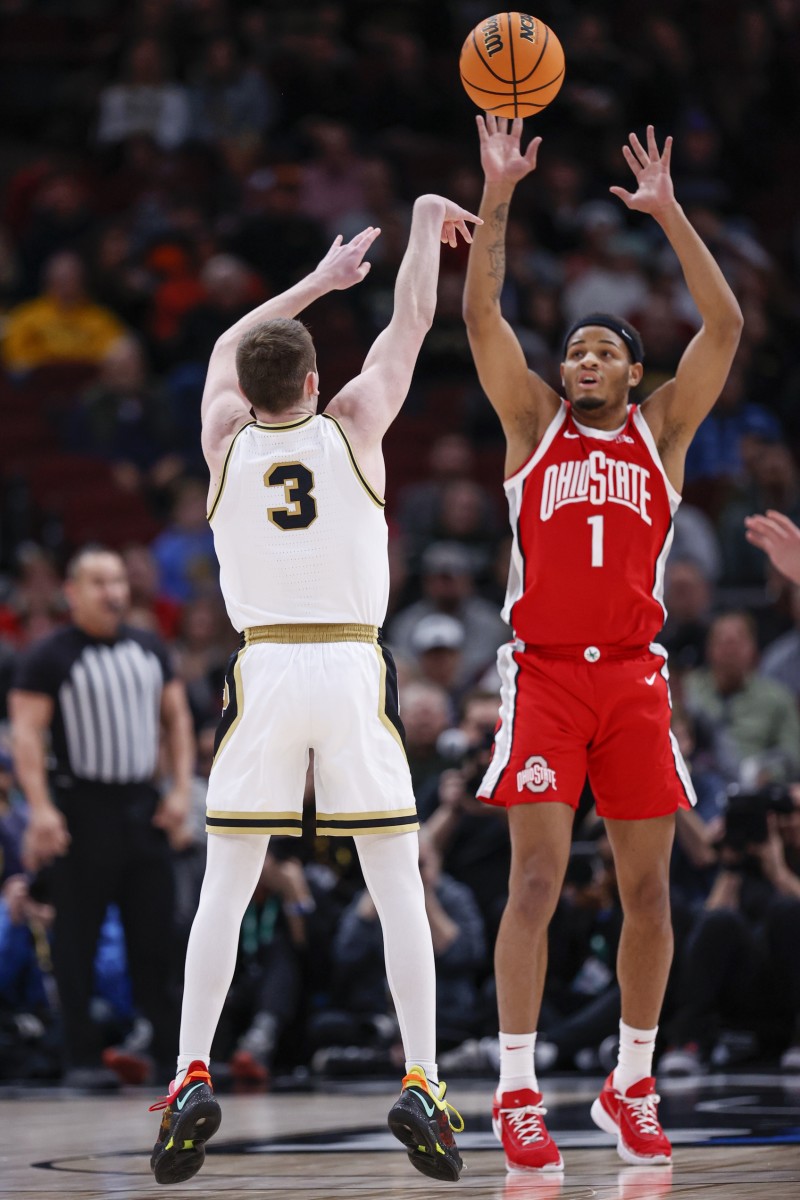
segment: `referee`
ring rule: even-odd
[[[49,884],[55,909],[53,966],[62,1012],[66,1084],[91,1087],[110,1082],[90,1016],[95,956],[100,928],[109,903],[117,903],[122,917],[135,1007],[153,1026],[151,1053],[156,1063],[171,1063],[178,1034],[172,941],[173,877],[168,835],[181,826],[189,809],[194,747],[190,716],[182,682],[174,678],[163,643],[153,634],[123,624],[130,596],[124,564],[118,554],[92,546],[79,552],[68,566],[65,587],[72,623],[32,646],[19,661],[9,699],[14,766],[30,810],[22,857],[32,873],[52,863]],[[155,784],[162,730],[172,767],[173,787],[161,798]]]

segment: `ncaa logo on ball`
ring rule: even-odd
[[[525,788],[534,793],[542,793],[550,787],[557,791],[555,771],[549,768],[547,761],[541,756],[535,755],[526,759],[525,768],[517,773],[517,788],[520,793]]]

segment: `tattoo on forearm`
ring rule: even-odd
[[[506,257],[506,227],[509,207],[507,203],[502,203],[492,212],[489,224],[494,239],[488,247],[488,254],[490,266],[488,273],[489,277],[495,281],[493,300],[498,301],[502,290],[505,275]]]

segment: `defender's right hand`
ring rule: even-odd
[[[23,838],[22,855],[23,864],[28,871],[33,872],[48,864],[55,858],[66,854],[71,840],[63,814],[52,804],[45,808],[36,809],[32,812]]]
[[[523,154],[520,146],[523,124],[522,118],[516,118],[512,121],[487,113],[485,118],[479,114],[476,118],[480,142],[481,163],[487,183],[506,183],[514,185],[535,169],[541,137],[534,137]]]

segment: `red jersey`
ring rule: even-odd
[[[532,646],[599,646],[643,649],[653,642],[666,618],[663,596],[664,570],[673,535],[672,519],[681,497],[668,481],[651,432],[639,407],[629,406],[625,425],[617,431],[593,430],[576,422],[569,403],[564,401],[531,458],[504,483],[514,538],[504,614],[519,639]]]

